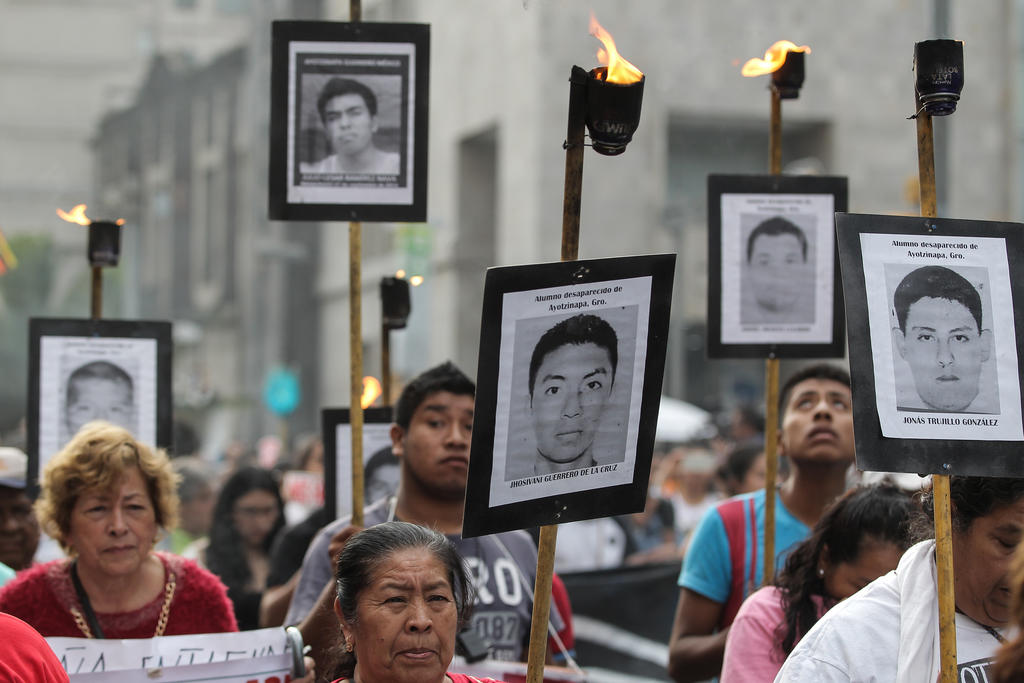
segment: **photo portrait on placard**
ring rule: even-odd
[[[429,24],[401,24],[274,21],[272,29],[271,130],[269,205],[271,219],[410,221],[425,219],[429,84]]]
[[[325,466],[324,476],[325,506],[332,519],[350,514],[352,510],[352,433],[349,408],[324,408],[322,414]],[[393,495],[397,490],[400,470],[398,458],[392,455],[390,430],[392,421],[392,412],[390,408],[371,407],[363,410],[363,448],[364,504],[368,505],[381,498]]]
[[[875,379],[877,409],[883,436],[897,438],[975,440],[1018,440],[1023,439],[1014,319],[1005,239],[988,237],[926,237],[902,234],[864,233],[860,235]]]
[[[833,231],[834,197],[829,194],[726,194],[721,195],[721,340],[723,344],[790,343],[829,343],[833,336],[834,264],[835,245]]]
[[[157,340],[141,338],[43,336],[39,343],[39,390],[38,399],[40,468],[73,437],[85,423],[95,420],[104,420],[125,428],[141,441],[148,444],[157,444]]]
[[[415,66],[415,50],[412,44],[382,46],[375,43],[325,43],[296,41],[289,44],[292,75],[289,129],[290,133],[288,201],[295,203],[342,203],[357,204],[408,203],[412,202],[411,171],[415,133],[410,124],[416,95],[410,72]]]
[[[490,504],[495,506],[560,494],[630,483],[633,477],[647,343],[651,290],[650,276],[508,293],[503,295],[501,346],[494,438]]]

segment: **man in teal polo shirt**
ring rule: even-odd
[[[721,502],[703,516],[689,545],[680,578],[680,597],[670,640],[669,674],[677,683],[706,680],[717,675],[721,667],[727,633],[741,601],[761,585],[763,571],[765,494],[763,490]],[[846,472],[855,459],[850,378],[843,369],[820,363],[797,372],[785,383],[780,396],[781,425],[778,436],[778,453],[790,459],[790,476],[778,490],[775,532],[776,567],[780,569],[790,548],[807,536],[828,503],[846,489]]]

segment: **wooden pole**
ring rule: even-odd
[[[957,650],[955,622],[954,568],[952,558],[952,535],[950,501],[950,483],[948,475],[933,474],[932,479],[934,506],[934,522],[936,538],[937,585],[939,605],[940,663],[940,683],[955,683],[957,679]],[[935,178],[933,124],[931,115],[923,111],[916,117],[918,150],[921,215],[925,217],[937,217],[937,202]]]
[[[766,467],[764,529],[763,585],[771,584],[774,578],[775,566],[775,494],[778,466],[777,448],[779,360],[773,357],[765,359],[765,455]],[[781,154],[782,150],[781,97],[777,88],[773,84],[770,88],[771,97],[770,112],[770,138],[769,142],[770,162],[770,173],[775,174],[782,174]]]
[[[578,255],[584,149],[587,71],[574,65],[571,74],[566,146],[561,253],[561,261],[577,260]]]
[[[352,525],[363,526],[364,483],[363,464],[363,412],[361,403],[363,367],[361,321],[361,222],[354,221],[349,223],[349,244],[350,262],[349,266],[350,330],[349,340],[350,350],[350,408],[352,471]]]
[[[363,413],[361,402],[363,367],[361,320],[361,221],[349,222],[349,242],[350,270],[349,274],[350,328],[349,342],[350,348],[350,407],[352,474],[352,508],[351,523],[356,526],[364,525]],[[361,18],[361,0],[349,0],[350,22],[359,22]]]
[[[91,266],[91,319],[98,320],[102,318],[102,291],[103,287],[102,280],[102,266]]]
[[[570,79],[570,92],[566,144],[566,154],[561,252],[561,261],[572,261],[578,258],[585,123],[586,89],[586,71],[574,65]],[[541,526],[538,544],[538,556],[528,656],[526,683],[542,683],[547,649],[552,578],[557,537],[557,525]]]
[[[934,149],[933,124],[931,115],[923,111],[916,118],[919,170],[920,213],[924,217],[937,217],[936,178],[934,160]]]
[[[770,127],[770,139],[769,143],[770,151],[770,173],[775,174],[782,174],[782,138],[781,97],[778,89],[773,84],[770,88],[771,98]]]
[[[778,469],[777,443],[778,439],[778,427],[779,359],[769,357],[765,362],[765,460],[766,464],[765,481],[764,546],[763,585],[770,585],[774,579],[775,565],[775,531],[776,485]]]

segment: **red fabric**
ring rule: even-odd
[[[0,679],[6,683],[67,683],[70,679],[52,650],[41,635],[24,622],[10,615],[0,613]]]
[[[732,568],[732,575],[729,597],[724,606],[718,628],[723,629],[731,625],[747,595],[746,587],[753,586],[753,578],[756,567],[757,542],[752,543],[754,557],[750,564],[751,578],[745,576],[746,535],[748,506],[749,510],[751,528],[756,528],[756,518],[753,499],[733,499],[720,504],[717,508],[727,535]]]
[[[552,574],[552,599],[562,619],[564,627],[558,634],[567,650],[572,652],[575,646],[571,604],[568,593],[563,582],[556,572]],[[549,649],[558,656],[561,652],[553,638],[549,638]]]
[[[0,610],[24,620],[44,636],[83,637],[70,612],[71,607],[81,608],[70,577],[70,560],[63,559],[36,566],[22,572],[12,581],[0,588]],[[192,561],[166,553],[154,553],[164,563],[165,571],[174,572],[176,587],[164,635],[233,632],[239,630],[224,586],[218,578]],[[112,614],[96,613],[106,639],[153,638],[165,596],[162,591],[153,601],[133,612]]]

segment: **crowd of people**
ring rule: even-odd
[[[373,454],[379,467],[394,471],[367,501],[363,526],[328,518],[322,506],[323,448],[316,438],[301,440],[290,463],[242,455],[217,464],[191,454],[172,458],[108,421],[87,422],[46,464],[32,499],[26,455],[15,447],[0,447],[0,632],[0,675],[43,681],[68,679],[39,635],[118,639],[225,632],[296,624],[310,648],[309,672],[301,681],[469,681],[451,668],[478,658],[526,661],[538,554],[535,541],[525,530],[469,539],[461,536],[475,398],[474,382],[450,362],[424,371],[405,386],[394,407],[390,452]],[[855,470],[850,378],[838,366],[814,363],[792,374],[780,389],[778,447],[781,467],[775,506],[775,578],[763,586],[766,505],[763,419],[751,407],[737,407],[715,440],[659,447],[653,459],[645,508],[632,514],[560,525],[555,562],[547,662],[575,666],[572,605],[559,574],[648,563],[678,563],[680,594],[668,644],[668,674],[674,681],[936,681],[939,657],[935,547],[928,485],[911,492],[889,482],[866,483]],[[957,647],[961,680],[1014,681],[1024,675],[1024,546],[1011,562],[1024,528],[1024,480],[953,476],[951,480]],[[64,551],[59,558],[41,562],[40,540],[50,538]],[[319,482],[320,496],[309,494],[310,482]],[[15,641],[19,656],[6,656]]]

